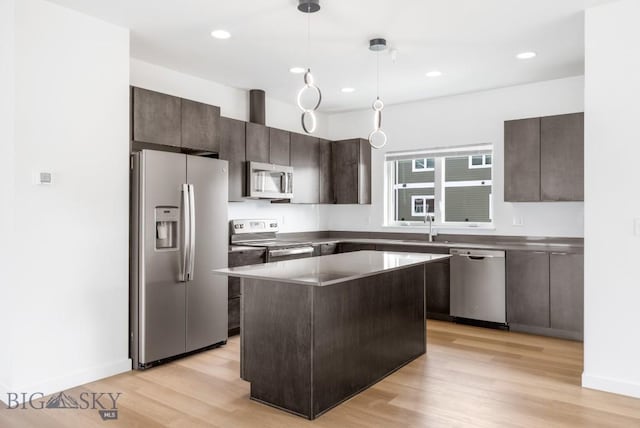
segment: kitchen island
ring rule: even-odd
[[[251,398],[312,420],[426,352],[425,319],[425,264],[449,257],[448,255],[368,251],[359,251],[349,253],[216,270],[215,273],[241,277],[241,377],[251,383]]]

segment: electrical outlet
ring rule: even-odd
[[[640,236],[640,218],[635,218],[634,221],[634,235],[636,236]]]
[[[520,227],[524,226],[524,220],[522,216],[514,216],[513,219],[513,226],[517,226]]]

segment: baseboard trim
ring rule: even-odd
[[[583,373],[582,376],[582,386],[586,388],[603,391],[636,398],[640,398],[640,383],[636,383],[618,379],[601,376],[599,376]]]
[[[37,384],[29,385],[8,386],[0,384],[0,401],[7,405],[7,393],[12,392],[19,392],[33,393],[38,392],[47,395],[66,390],[132,370],[132,360],[127,358],[127,359],[70,373],[62,376],[47,380]]]

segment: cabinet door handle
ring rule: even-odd
[[[550,254],[560,256],[565,256],[569,254],[565,252],[564,252],[553,252]]]

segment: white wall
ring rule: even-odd
[[[637,0],[625,0],[588,10],[586,14],[586,67],[585,196],[585,279],[584,386],[633,396],[640,397],[640,342],[637,337],[640,324],[640,230],[634,231],[634,220],[640,223],[640,169],[637,161],[640,156],[640,139],[638,95],[640,91],[640,53],[638,49],[640,4]]]
[[[189,99],[220,106],[222,115],[245,121],[249,121],[248,91],[234,88],[135,59],[131,59],[131,85],[153,90]],[[275,218],[281,220],[281,232],[311,231],[326,228],[326,222],[320,215],[321,207],[315,206],[272,204],[267,201],[246,201],[229,204],[228,215],[230,219],[251,218]],[[300,133],[300,110],[294,105],[270,98],[267,93],[266,102],[266,125]],[[325,138],[328,134],[327,125],[328,121],[325,114],[319,113],[318,118],[318,128],[316,135]]]
[[[0,303],[0,325],[7,326],[12,325],[9,310],[13,292],[13,249],[14,190],[13,186],[14,140],[14,88],[15,84],[14,65],[14,42],[15,0],[0,0],[0,95],[0,151],[0,202],[0,250]],[[13,329],[7,328],[0,342],[0,397],[4,397],[10,383],[11,369],[9,344]]]
[[[11,285],[14,295],[11,300],[11,324],[5,324],[5,331],[14,331],[14,336],[1,348],[12,350],[12,377],[8,386],[11,390],[49,393],[131,369],[128,356],[128,224],[129,34],[127,30],[41,0],[21,0],[16,2],[15,37],[15,125],[14,152],[15,229],[20,235],[13,250],[17,275]],[[54,172],[54,185],[35,186],[32,174],[40,169]]]
[[[495,230],[441,230],[441,232],[511,235],[583,237],[583,203],[504,203],[503,198],[503,122],[506,120],[583,111],[583,77],[564,79],[417,102],[388,106],[384,109],[383,126],[389,137],[388,145],[380,150],[372,150],[372,206],[333,206],[323,207],[323,212],[329,219],[328,227],[332,230],[362,230],[419,232],[420,228],[383,228],[384,204],[383,196],[384,180],[384,155],[386,151],[397,151],[482,143],[494,143],[494,218]],[[330,115],[329,120],[329,136],[333,139],[367,136],[372,125],[372,110],[366,110]],[[523,217],[524,226],[513,226],[513,217]]]

